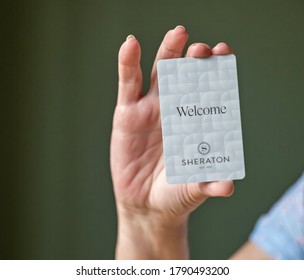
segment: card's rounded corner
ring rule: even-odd
[[[244,171],[243,169],[243,173],[238,179],[238,180],[242,180],[245,179],[246,175],[245,169]]]

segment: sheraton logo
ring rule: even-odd
[[[206,157],[198,157],[185,159],[185,158],[181,160],[182,167],[183,166],[189,166],[194,165],[212,167],[214,163],[215,164],[220,164],[230,162],[230,157],[228,156],[210,156]],[[206,142],[201,142],[198,146],[198,152],[203,155],[207,155],[210,151],[211,150],[211,146]]]
[[[205,155],[209,153],[210,151],[210,146],[207,142],[203,142],[199,144],[198,147],[198,152],[203,155]]]

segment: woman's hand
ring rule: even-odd
[[[170,30],[165,36],[158,51],[152,70],[150,88],[145,96],[142,91],[142,74],[140,64],[141,49],[138,41],[130,35],[120,48],[118,60],[119,80],[118,98],[114,116],[111,143],[111,169],[118,214],[119,227],[116,254],[116,258],[142,258],[147,259],[154,258],[158,259],[167,258],[188,258],[187,235],[187,219],[190,213],[209,197],[222,196],[230,196],[233,192],[233,181],[226,181],[172,185],[167,184],[165,174],[160,117],[160,111],[156,67],[157,60],[181,57],[188,38],[186,30],[181,26],[177,26],[174,30]],[[208,45],[201,43],[191,44],[184,56],[204,58],[213,55],[223,55],[232,53],[231,48],[224,43],[220,43],[212,49]]]

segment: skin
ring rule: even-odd
[[[210,197],[229,197],[234,191],[233,181],[227,181],[173,185],[168,185],[165,178],[161,129],[156,63],[159,59],[177,58],[181,57],[188,39],[188,34],[184,27],[178,25],[176,28],[167,32],[158,50],[152,70],[149,91],[144,95],[142,89],[142,73],[140,65],[141,49],[139,42],[134,36],[130,35],[122,45],[119,51],[118,60],[118,71],[119,75],[118,96],[113,121],[113,127],[111,141],[111,153],[110,160],[118,218],[118,232],[116,254],[116,259],[189,259],[189,254],[187,238],[187,223],[190,213]],[[185,56],[190,57],[206,58],[212,55],[226,55],[232,53],[232,49],[225,43],[219,43],[214,48],[202,43],[194,43],[188,49]]]

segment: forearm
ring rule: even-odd
[[[142,216],[136,215],[132,215],[132,217],[118,217],[118,236],[116,250],[116,259],[189,259],[189,253],[187,235],[187,218],[180,219],[173,221],[167,222],[158,217],[147,215]]]

